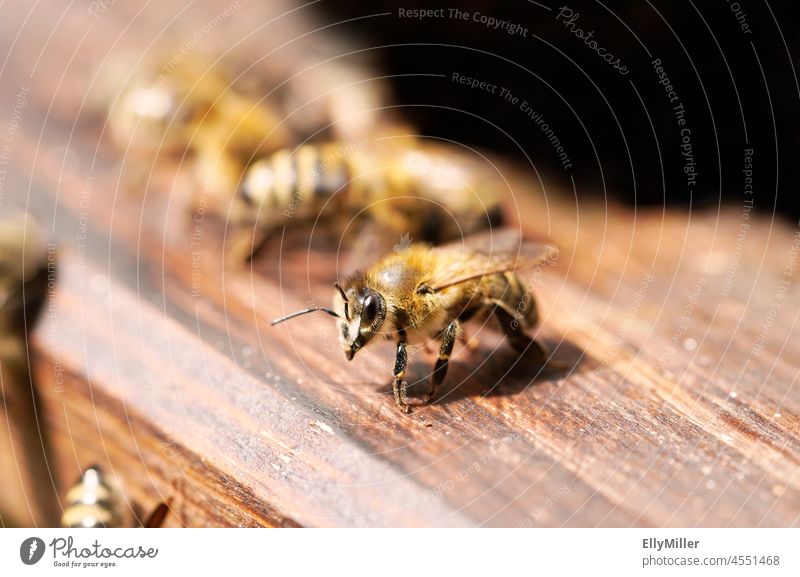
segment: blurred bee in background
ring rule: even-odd
[[[143,65],[140,72],[133,74],[116,101],[106,89],[102,91],[111,102],[108,112],[109,135],[117,148],[132,156],[129,163],[135,173],[126,175],[126,186],[137,186],[152,169],[152,164],[166,159],[181,160],[185,156],[208,198],[203,200],[209,204],[224,206],[230,195],[219,187],[229,185],[229,179],[240,177],[248,158],[254,155],[278,149],[293,142],[289,128],[282,121],[282,112],[269,100],[260,101],[239,89],[225,72],[201,59],[188,58],[177,63],[152,66]],[[120,62],[109,66],[108,77],[126,71]]]
[[[425,399],[426,403],[435,399],[439,384],[444,380],[455,342],[462,330],[461,325],[468,320],[493,318],[518,353],[533,353],[537,362],[554,366],[544,348],[524,332],[538,325],[538,310],[530,287],[514,272],[557,259],[557,249],[551,245],[522,242],[514,231],[500,233],[482,233],[463,243],[453,243],[436,248],[416,244],[384,258],[365,270],[357,272],[335,287],[334,308],[316,307],[296,312],[273,321],[273,325],[315,311],[322,311],[338,319],[339,340],[346,358],[351,361],[356,353],[379,336],[397,341],[393,386],[395,401],[403,412],[410,412],[405,375],[409,355],[408,345],[441,338],[438,358],[430,378],[430,389]]]
[[[105,478],[98,466],[91,466],[84,471],[82,477],[67,493],[65,499],[66,504],[61,520],[61,526],[65,528],[112,528],[128,526],[129,521],[123,513],[121,500],[119,494]],[[169,504],[161,502],[149,515],[141,525],[145,528],[156,528],[162,525],[169,511]]]
[[[192,176],[181,203],[216,216],[232,225],[228,240],[229,254],[234,261],[245,260],[287,223],[308,223],[319,218],[329,232],[341,232],[356,215],[354,232],[362,238],[413,239],[437,244],[503,223],[499,197],[505,185],[500,176],[454,145],[421,141],[385,108],[391,97],[384,81],[363,64],[326,60],[302,68],[308,61],[295,62],[295,75],[286,71],[280,83],[261,78],[260,83],[241,75],[235,79],[221,71],[221,64],[194,57],[166,64],[133,77],[109,112],[110,133],[119,148],[154,158],[162,153],[175,159],[188,158]],[[148,176],[152,167],[137,160],[133,167]],[[124,179],[138,184],[143,178]]]
[[[31,311],[36,307],[44,292],[44,283],[33,283],[38,279],[46,280],[43,275],[46,271],[47,255],[43,236],[33,217],[22,212],[5,215],[0,221],[0,365],[9,378],[14,376],[27,381],[28,362],[25,337],[26,325],[25,311]],[[26,322],[32,322],[32,317]]]
[[[306,145],[293,150],[283,150],[252,163],[247,169],[238,190],[236,210],[231,213],[234,222],[245,227],[232,235],[231,252],[240,258],[249,256],[271,235],[293,220],[303,222],[316,221],[333,222],[332,228],[340,233],[351,220],[361,215],[386,237],[412,239],[437,244],[502,224],[503,216],[499,195],[503,188],[502,178],[454,145],[426,142],[407,134],[385,136],[376,141],[334,142]]]
[[[62,527],[69,528],[88,528],[121,527],[123,519],[119,499],[116,493],[105,480],[98,466],[93,466],[86,469],[81,478],[67,493],[65,499],[66,505],[61,520]]]
[[[320,137],[349,139],[375,128],[377,115],[385,102],[387,90],[384,81],[371,79],[371,71],[364,66],[327,62],[278,83],[275,73],[257,81],[242,74],[235,78],[221,68],[237,67],[235,62],[215,62],[195,55],[173,62],[145,65],[130,80],[118,78],[130,68],[119,63],[108,67],[110,71],[104,84],[117,86],[122,79],[126,85],[118,99],[114,100],[108,87],[99,91],[113,101],[108,113],[109,132],[118,149],[131,152],[135,157],[155,160],[160,154],[178,160],[187,155],[204,205],[224,214],[246,166],[251,160],[293,144]],[[196,206],[200,198],[190,199]]]

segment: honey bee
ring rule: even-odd
[[[160,150],[169,153],[180,153],[217,143],[224,138],[232,141],[233,150],[256,150],[265,138],[270,138],[275,149],[290,143],[288,132],[281,124],[282,113],[268,101],[262,102],[239,90],[225,73],[202,60],[189,58],[175,65],[147,66],[128,83],[119,98],[110,105],[108,113],[110,135],[119,148],[140,153],[150,154]]]
[[[294,150],[283,150],[251,164],[246,171],[238,192],[238,208],[232,219],[245,226],[241,237],[233,236],[232,253],[250,256],[266,238],[292,220],[308,221],[340,218],[346,221],[362,213],[385,231],[435,244],[455,239],[502,223],[498,178],[479,167],[454,145],[425,143],[409,135],[393,135],[372,142],[338,143],[334,142],[301,146]]]
[[[0,375],[9,386],[13,383],[28,383],[29,373],[29,363],[26,331],[34,318],[46,289],[47,255],[43,236],[33,217],[22,212],[14,212],[0,218]]]
[[[121,527],[127,524],[121,505],[119,494],[105,478],[98,466],[92,466],[85,470],[81,478],[68,492],[65,499],[66,505],[61,518],[61,526],[65,528],[112,528]],[[169,504],[162,502],[154,509],[141,525],[146,528],[156,528],[162,525],[169,510]]]
[[[558,251],[553,245],[521,242],[516,234],[509,232],[477,235],[467,243],[454,243],[435,248],[417,244],[385,257],[369,268],[355,273],[340,284],[335,284],[334,308],[314,307],[293,313],[273,321],[272,325],[315,311],[322,311],[338,319],[339,340],[346,358],[351,361],[357,352],[379,336],[397,340],[393,382],[394,399],[402,412],[410,412],[405,375],[409,354],[408,345],[440,338],[439,354],[430,378],[430,388],[424,402],[429,403],[435,399],[438,387],[445,377],[449,359],[463,323],[471,319],[492,317],[517,352],[531,352],[539,362],[546,363],[549,355],[542,346],[524,332],[538,325],[538,314],[534,296],[516,272],[557,258]]]
[[[229,204],[235,185],[245,168],[248,158],[280,149],[294,141],[293,131],[282,121],[283,113],[272,99],[256,99],[230,79],[228,75],[201,59],[188,58],[176,64],[168,63],[160,67],[147,66],[128,83],[119,98],[114,100],[108,111],[108,123],[111,139],[117,147],[133,157],[127,164],[126,185],[135,189],[150,177],[151,166],[147,163],[170,158],[177,161],[186,158],[194,184],[193,192],[201,186],[203,198],[194,192],[188,201],[195,206],[201,202],[212,209],[222,210]]]
[[[92,466],[85,470],[80,480],[66,494],[66,506],[61,517],[61,525],[65,528],[88,528],[117,527],[121,525],[123,516],[120,511],[120,504],[117,494],[105,480],[98,466]]]
[[[43,238],[39,227],[33,217],[22,212],[16,212],[4,215],[0,222],[0,311],[13,309],[23,304],[23,286],[30,281],[42,271],[45,261],[45,252]]]
[[[179,161],[188,158],[193,182],[189,203],[203,206],[224,217],[245,170],[253,158],[259,158],[295,143],[325,136],[349,140],[374,130],[378,122],[375,116],[386,104],[385,82],[363,82],[363,78],[370,78],[370,70],[362,66],[347,66],[330,62],[315,68],[315,74],[300,75],[279,83],[275,77],[256,85],[251,78],[233,78],[200,56],[143,67],[144,72],[137,74],[110,108],[108,114],[110,136],[119,149],[150,160],[161,154]],[[149,176],[150,168],[137,159],[131,163],[134,174],[127,181],[137,183]],[[105,83],[117,86],[121,80],[118,73]],[[112,89],[106,88],[104,98],[109,100]],[[275,87],[266,92],[266,85],[275,83]],[[111,71],[123,67],[118,63]]]

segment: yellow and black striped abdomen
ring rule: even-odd
[[[85,471],[81,480],[68,491],[65,500],[65,505],[61,520],[62,527],[69,528],[92,528],[115,527],[119,526],[120,516],[117,510],[118,502],[113,491],[103,478],[98,467],[91,467]]]
[[[245,174],[239,195],[244,202],[259,214],[258,221],[272,222],[297,216],[303,218],[316,215],[332,197],[337,205],[345,203],[350,194],[353,171],[352,166],[353,159],[348,155],[345,145],[328,144],[302,146],[295,150],[282,150],[249,166]]]

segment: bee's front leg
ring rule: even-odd
[[[407,337],[404,330],[399,330],[396,358],[394,370],[393,391],[396,403],[404,413],[410,413],[411,409],[408,403],[407,384],[404,379],[404,375],[407,365],[408,358],[407,353]]]

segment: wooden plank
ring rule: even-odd
[[[270,254],[254,270],[227,270],[223,285],[213,249],[201,256],[205,266],[202,298],[191,297],[191,254],[185,242],[149,247],[147,239],[163,239],[156,233],[137,237],[143,254],[163,254],[163,262],[144,261],[137,278],[108,279],[109,268],[83,273],[87,287],[99,273],[98,286],[124,301],[108,319],[98,295],[78,290],[62,314],[92,306],[90,318],[101,318],[93,341],[108,350],[83,357],[76,367],[108,363],[98,383],[121,383],[113,357],[147,343],[155,347],[135,363],[167,384],[144,388],[129,383],[117,396],[152,420],[160,409],[161,442],[172,443],[175,416],[192,421],[188,438],[214,438],[200,452],[222,478],[242,478],[242,463],[284,467],[282,448],[311,468],[298,476],[305,486],[336,486],[328,513],[298,510],[297,494],[256,493],[277,512],[262,514],[262,521],[307,524],[407,524],[686,525],[793,525],[798,519],[796,401],[790,397],[794,369],[784,356],[755,355],[744,372],[742,360],[754,331],[745,328],[736,339],[736,325],[753,326],[769,312],[769,302],[745,308],[731,290],[729,298],[743,317],[711,313],[729,268],[704,269],[705,253],[695,252],[676,261],[638,248],[629,267],[588,269],[567,263],[592,261],[593,244],[571,246],[554,234],[565,249],[559,268],[544,275],[538,290],[542,303],[545,341],[560,347],[559,357],[582,361],[567,375],[537,374],[537,369],[520,364],[505,374],[515,357],[483,331],[481,353],[458,350],[444,401],[405,418],[394,410],[385,382],[391,350],[364,350],[363,358],[347,364],[334,347],[333,326],[321,320],[271,330],[268,320],[311,299],[322,302],[331,288],[315,278],[335,278],[333,255],[312,255],[315,280],[307,294],[304,276],[270,273]],[[720,236],[730,237],[736,223],[731,213],[694,215],[690,222],[653,221],[698,244],[716,220]],[[364,493],[363,476],[380,481],[380,497],[351,517],[336,508]],[[770,327],[769,349],[791,351],[792,320],[781,320]],[[326,435],[352,445],[354,453],[331,464],[331,448],[310,444],[310,439]],[[737,275],[753,275],[750,255],[763,253],[761,223],[755,226]],[[222,367],[177,379],[174,374],[217,354],[228,360],[230,374]],[[247,482],[271,486],[285,479],[264,466],[248,471]],[[783,267],[774,264],[759,278],[770,295],[783,273]],[[286,412],[300,417],[265,436],[257,431]],[[792,247],[792,231],[782,226],[767,236],[777,245]],[[77,343],[95,324],[74,319],[75,334],[59,341]],[[112,261],[124,264],[133,243],[112,243]],[[158,323],[182,328],[162,341],[154,337]],[[282,257],[295,272],[308,255],[289,252]],[[421,355],[413,375],[423,380],[431,356]],[[108,345],[109,325],[126,338],[123,346]],[[617,230],[635,225],[631,215],[616,220]],[[314,492],[309,508],[321,507],[326,494]],[[798,296],[794,291],[781,297],[788,308]],[[656,238],[638,221],[641,238]],[[210,517],[189,517],[186,522],[210,523]],[[120,241],[126,233],[122,223],[114,229]],[[378,503],[403,515],[392,517]],[[654,277],[643,289],[644,273]],[[181,403],[173,398],[179,382]],[[760,382],[759,373],[775,377]],[[379,467],[366,474],[359,467]]]

